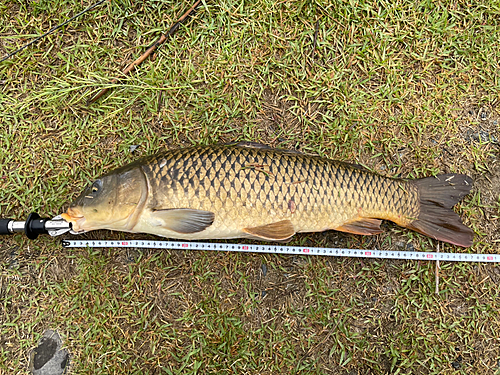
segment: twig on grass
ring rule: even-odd
[[[161,37],[156,41],[138,58],[124,69],[123,72],[124,75],[128,75],[135,67],[140,65],[144,61],[161,45],[179,29],[182,24],[186,21],[197,8],[201,4],[201,0],[197,0],[189,10],[182,15],[179,19],[169,30],[166,34],[161,35]],[[101,90],[87,101],[87,106],[93,103],[100,98],[109,91],[110,87],[108,87]],[[113,78],[110,83],[114,84],[118,82],[118,78]]]

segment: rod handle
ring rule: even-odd
[[[0,235],[7,235],[12,234],[9,230],[9,223],[12,221],[14,221],[14,219],[0,219]]]
[[[26,221],[15,221],[12,219],[0,219],[0,235],[5,235],[17,233],[24,232],[26,236],[30,239],[36,239],[39,234],[47,234],[48,232],[45,227],[45,223],[49,220],[46,218],[42,218],[36,213],[31,213],[28,217]]]

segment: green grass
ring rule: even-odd
[[[110,1],[0,65],[0,217],[25,218],[32,210],[47,216],[59,214],[90,180],[108,170],[162,148],[245,140],[356,162],[385,175],[417,178],[447,171],[470,174],[476,182],[472,193],[456,209],[476,233],[473,252],[498,252],[500,244],[499,87],[500,5],[493,1],[286,1],[205,1],[196,16],[133,75],[114,85],[111,93],[88,108],[84,103],[138,56],[189,7],[185,2]],[[282,373],[299,374],[492,374],[499,373],[497,340],[499,333],[498,266],[441,263],[440,292],[435,296],[434,263],[193,252],[61,249],[57,240],[42,238],[32,242],[18,236],[0,239],[0,374],[27,374],[29,352],[47,327],[58,329],[72,354],[71,364],[73,373],[270,374]],[[74,0],[27,2],[5,0],[0,5],[0,53],[6,54],[90,5]],[[291,244],[369,248],[403,247],[407,241],[419,250],[436,249],[434,241],[388,223],[385,233],[372,238],[332,233],[297,236]],[[316,21],[319,25],[316,50],[312,50]],[[101,232],[99,238],[116,238],[124,235]],[[467,251],[447,245],[441,251]],[[11,252],[18,252],[17,263],[11,263]],[[129,150],[131,144],[140,146],[133,155]]]

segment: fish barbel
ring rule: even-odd
[[[297,232],[314,232],[334,230],[363,235],[381,234],[381,219],[389,220],[435,239],[465,247],[472,246],[473,231],[461,223],[460,217],[450,209],[469,192],[472,186],[472,178],[458,174],[447,174],[415,180],[387,178],[355,165],[285,150],[274,149],[255,143],[244,142],[238,144],[187,148],[167,151],[144,158],[112,171],[93,182],[70,206],[63,217],[72,224],[74,231],[88,231],[100,229],[154,234],[165,237],[190,240],[199,239],[249,238],[270,241],[286,241]]]

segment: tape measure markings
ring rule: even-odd
[[[214,243],[167,241],[124,240],[120,241],[112,240],[62,240],[63,247],[70,248],[80,248],[84,247],[97,248],[146,248],[196,250],[263,253],[280,254],[318,255],[323,256],[368,258],[391,259],[456,261],[461,262],[500,262],[500,254],[481,254],[430,252],[402,251],[370,250],[337,248],[304,247],[246,244]]]

